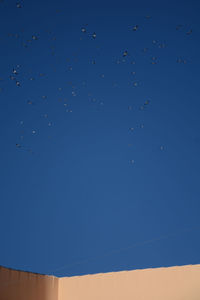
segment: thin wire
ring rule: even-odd
[[[143,241],[144,242],[138,242],[131,245],[127,247],[119,248],[113,250],[108,252],[103,255],[101,255],[83,260],[82,261],[78,261],[74,263],[62,266],[62,267],[55,269],[51,271],[51,275],[56,272],[68,268],[72,267],[76,265],[84,264],[98,259],[101,258],[111,255],[114,253],[118,253],[134,248],[138,246],[141,246],[149,244],[172,237],[174,237],[180,234],[185,232],[189,232],[196,229],[200,229],[200,226],[196,227],[193,227],[178,231],[178,232],[160,236],[160,237],[155,238]],[[5,281],[4,283],[0,284],[0,287],[7,285],[15,284],[23,281],[19,279],[20,280],[12,281]],[[42,274],[37,274],[40,275]]]
[[[177,232],[165,235],[163,235],[159,237],[148,240],[146,240],[142,242],[137,242],[127,247],[119,248],[112,250],[102,255],[97,256],[82,260],[83,261],[78,261],[71,264],[65,265],[55,269],[49,272],[53,275],[56,272],[70,268],[76,265],[85,264],[91,261],[92,261],[103,258],[104,257],[109,256],[115,253],[119,253],[136,247],[141,246],[155,242],[166,239],[172,237],[176,236],[184,232],[191,231],[198,228],[199,229],[200,229],[199,225],[198,227],[186,228],[188,229],[181,230]]]

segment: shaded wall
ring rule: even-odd
[[[188,266],[139,270],[80,276],[59,278],[37,274],[13,270],[0,267],[0,300],[113,300],[188,300],[200,300],[200,265]]]
[[[118,272],[103,274],[91,275],[76,277],[60,278],[59,285],[59,300],[107,300],[177,300],[200,300],[200,265],[190,266],[164,268],[150,269]]]
[[[42,275],[26,272],[18,271],[1,267],[0,268],[0,300],[58,300],[58,278],[52,276],[48,276]]]

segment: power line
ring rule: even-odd
[[[98,259],[101,259],[107,256],[109,256],[115,253],[119,253],[136,247],[142,246],[170,238],[175,237],[178,235],[182,234],[180,233],[190,232],[196,229],[200,229],[200,226],[195,226],[197,227],[188,228],[181,230],[175,232],[151,239],[146,240],[141,242],[137,242],[129,246],[121,248],[114,249],[104,254],[93,257],[72,263],[73,264],[64,265],[49,272],[52,275],[57,272],[65,269],[70,268],[77,265],[86,264],[92,261],[94,261]],[[4,283],[0,284],[0,288],[1,287],[8,285],[20,283],[24,282],[24,279],[23,281],[19,279],[20,280],[12,281],[5,281]],[[42,275],[40,274],[35,274],[38,275]]]
[[[64,265],[49,272],[52,274],[59,271],[70,268],[76,265],[85,264],[89,263],[90,261],[94,261],[98,259],[101,259],[107,256],[109,256],[115,253],[119,253],[133,248],[145,245],[162,240],[167,239],[171,237],[174,237],[180,234],[185,232],[189,232],[195,229],[200,229],[200,226],[196,227],[194,227],[181,230],[177,231],[177,232],[165,235],[151,239],[146,240],[141,242],[137,242],[129,246],[112,250],[104,254],[93,257],[72,263],[73,264]]]

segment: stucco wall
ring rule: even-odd
[[[48,276],[25,272],[18,271],[4,268],[0,266],[0,300],[58,300],[58,279],[52,276]]]
[[[102,274],[65,278],[61,278],[59,282],[59,300],[125,300],[200,300],[200,265],[189,266],[165,268],[149,269]]]
[[[187,266],[138,270],[81,276],[59,278],[31,273],[13,270],[0,267],[0,300],[162,300],[200,300],[200,265],[195,265],[191,266]]]

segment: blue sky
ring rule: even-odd
[[[200,127],[199,115],[200,111],[199,94],[200,41],[199,1],[130,1],[118,3],[102,1],[98,3],[78,1],[70,3],[66,1],[18,1],[5,0],[0,2],[1,31],[0,36],[0,99],[1,103],[0,118],[1,153],[0,158],[0,176],[1,180],[0,201],[0,265],[40,273],[67,276],[132,269],[200,263],[199,219]]]

